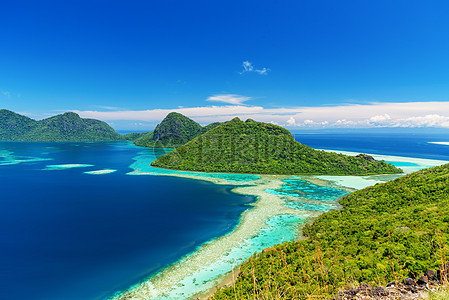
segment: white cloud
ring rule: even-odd
[[[294,126],[296,125],[296,121],[294,117],[290,117],[287,121],[288,126]]]
[[[352,127],[358,124],[357,123],[357,122],[352,120],[340,119],[342,120],[338,120],[332,124],[332,126],[345,127]]]
[[[316,128],[324,127],[329,124],[328,121],[316,121],[308,119],[307,119],[305,120],[304,120],[300,123],[296,123],[295,126],[303,127],[307,127]]]
[[[398,127],[438,127],[449,128],[449,116],[442,116],[438,114],[430,114],[432,115],[419,116],[415,117],[411,117],[400,120],[394,124]]]
[[[129,120],[141,122],[160,122],[170,111],[176,111],[194,119],[199,123],[206,124],[217,121],[227,121],[237,116],[244,120],[250,118],[259,121],[283,124],[287,127],[295,126],[316,128],[325,127],[434,127],[449,128],[449,101],[443,102],[374,103],[361,105],[357,104],[321,107],[269,108],[254,106],[241,105],[242,101],[226,101],[232,105],[212,106],[166,109],[155,109],[140,111],[75,111],[83,117],[95,118],[106,121],[119,120]],[[230,98],[218,98],[216,99],[232,99]]]
[[[247,61],[245,61],[242,63],[243,69],[239,74],[243,74],[249,72],[255,72],[262,75],[267,75],[269,71],[272,71],[268,68],[264,67],[261,69],[257,69],[253,66],[251,62]]]
[[[262,75],[266,75],[270,70],[271,69],[268,69],[264,67],[264,68],[260,70],[258,69],[257,69],[254,71]]]
[[[381,115],[377,115],[370,118],[370,121],[373,122],[382,122],[387,120],[391,120],[391,118],[388,114],[385,114]]]
[[[207,98],[207,101],[213,101],[222,102],[230,104],[238,105],[242,105],[243,103],[244,102],[249,100],[253,98],[250,97],[242,96],[234,94],[223,94],[219,95],[214,95]]]
[[[248,61],[244,61],[242,64],[242,65],[244,69],[240,74],[242,74],[246,72],[251,72],[255,69],[254,68],[250,62]]]
[[[109,110],[114,110],[112,111],[121,110],[126,110],[126,108],[119,107],[109,106],[96,105],[95,107],[100,108],[98,109]]]

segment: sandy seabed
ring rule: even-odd
[[[230,284],[234,281],[238,272],[238,266],[253,254],[274,245],[287,240],[291,241],[301,238],[301,229],[303,225],[323,213],[323,211],[303,210],[290,208],[285,205],[285,201],[307,201],[314,203],[314,199],[299,199],[295,197],[270,193],[269,190],[280,190],[285,183],[286,179],[296,178],[308,181],[318,186],[336,187],[349,192],[396,178],[403,175],[349,176],[301,176],[275,175],[259,175],[255,179],[244,181],[237,181],[220,178],[204,177],[199,173],[170,171],[166,174],[159,171],[153,172],[135,170],[132,175],[161,175],[204,180],[223,185],[231,185],[236,186],[232,191],[239,194],[257,196],[257,201],[252,204],[252,208],[247,210],[243,213],[237,226],[232,232],[203,244],[195,251],[158,273],[112,298],[113,299],[206,299],[214,293],[217,288]],[[377,159],[390,161],[411,163],[411,165],[403,168],[406,174],[424,168],[443,164],[448,162],[440,161],[402,157],[373,155]],[[358,153],[342,152],[346,154],[353,155]]]
[[[217,184],[238,186],[232,191],[240,194],[257,196],[257,201],[250,205],[254,206],[242,214],[239,224],[231,233],[213,240],[201,246],[198,250],[182,259],[178,262],[145,281],[133,287],[128,291],[118,296],[117,299],[186,299],[206,292],[216,286],[223,284],[223,279],[230,280],[229,274],[245,259],[255,252],[281,242],[285,239],[295,239],[299,234],[298,224],[304,223],[305,218],[317,216],[320,212],[303,211],[289,208],[283,205],[284,201],[283,197],[266,192],[267,189],[281,189],[284,180],[290,176],[261,175],[259,179],[250,181],[239,182],[231,181],[224,179],[200,178]],[[293,233],[287,233],[288,237],[277,234],[278,228],[285,225],[290,226]],[[168,176],[177,176],[185,178],[200,179],[196,176],[176,174],[172,174]],[[263,241],[264,237],[270,236],[269,240]]]

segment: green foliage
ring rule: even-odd
[[[214,123],[209,124],[205,126],[201,129],[200,134],[203,134],[216,127],[222,124],[223,123],[218,122],[214,122]]]
[[[152,131],[144,134],[134,141],[134,144],[138,146],[147,147],[156,147],[156,143],[153,138],[154,132],[155,131]]]
[[[70,112],[59,115],[38,121],[33,120],[29,118],[7,110],[0,110],[0,140],[7,141],[110,141],[123,140],[123,138],[118,134],[106,123],[95,119],[82,119],[77,114]]]
[[[4,109],[0,110],[0,140],[16,140],[16,138],[24,135],[32,128],[36,125],[37,121],[22,115],[17,114],[11,111]]]
[[[138,146],[164,148],[174,148],[183,145],[194,138],[221,124],[216,122],[203,127],[189,118],[181,114],[174,112],[170,112],[164,119],[155,129],[155,130],[140,137],[134,143]]]
[[[285,243],[275,246],[275,250],[255,255],[241,266],[239,276],[234,287],[224,288],[215,295],[213,299],[326,299],[340,290],[362,282],[383,285],[393,280],[401,280],[406,277],[417,277],[427,270],[436,270],[447,261],[449,253],[448,243],[449,237],[449,164],[420,171],[395,180],[358,191],[342,198],[340,202],[345,208],[326,213],[317,218],[311,225],[306,225],[303,231],[306,240]]]
[[[148,133],[149,132],[145,132],[143,133],[130,133],[122,136],[124,140],[129,141],[134,141],[138,139]]]
[[[252,173],[259,174],[321,174],[344,175],[358,175],[381,174],[401,173],[401,170],[383,161],[371,161],[361,157],[356,157],[316,150],[312,148],[295,141],[291,133],[282,127],[267,123],[256,122],[250,119],[244,122],[237,118],[222,124],[197,137],[186,144],[177,148],[172,152],[161,157],[153,162],[153,166],[173,169],[212,172]]]

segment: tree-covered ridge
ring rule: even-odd
[[[203,127],[202,128],[200,132],[200,134],[203,134],[212,129],[220,125],[222,123],[218,122],[214,122],[212,123],[207,125]]]
[[[358,175],[381,174],[401,173],[403,171],[383,161],[369,160],[362,156],[356,157],[316,150],[312,148],[295,141],[291,133],[284,128],[268,123],[257,122],[250,119],[244,122],[237,118],[220,125],[199,136],[186,144],[159,158],[152,163],[153,166],[173,169],[212,172],[226,172],[264,174],[321,174],[344,175]]]
[[[154,131],[144,134],[135,141],[136,146],[166,148],[174,148],[183,145],[198,136],[219,125],[220,123],[216,122],[203,127],[199,124],[191,119],[179,113],[171,112],[164,119],[160,124],[158,124]]]
[[[149,132],[138,133],[134,132],[132,133],[126,134],[122,136],[124,140],[128,141],[132,141],[133,142],[140,138],[141,137],[147,134]]]
[[[30,118],[13,112],[5,109],[0,109],[0,140],[15,140],[19,137],[24,135],[34,127],[37,121]]]
[[[344,197],[340,201],[344,208],[323,214],[302,230],[306,240],[283,243],[254,256],[241,266],[239,276],[234,287],[225,288],[217,293],[213,299],[327,299],[339,290],[365,282],[375,285],[383,285],[394,280],[401,280],[407,277],[417,278],[428,270],[437,270],[448,261],[449,251],[449,164],[413,173],[395,180],[358,191]]]
[[[82,119],[76,113],[70,112],[62,114],[38,121],[26,117],[7,110],[0,110],[0,140],[7,141],[110,141],[123,140],[123,138],[110,127],[107,123],[93,119]]]

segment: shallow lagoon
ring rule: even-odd
[[[191,256],[186,257],[167,269],[132,288],[131,292],[126,295],[138,298],[145,297],[152,299],[175,299],[200,296],[202,291],[221,285],[225,282],[219,280],[220,275],[230,271],[243,260],[252,254],[278,243],[273,237],[277,236],[279,241],[296,240],[300,235],[300,229],[302,224],[324,212],[339,208],[338,199],[351,191],[394,179],[402,175],[356,176],[279,176],[261,175],[260,180],[249,178],[247,183],[256,186],[243,189],[237,188],[234,192],[258,196],[258,201],[254,204],[255,208],[244,212],[239,225],[232,233],[212,241],[200,248]],[[168,175],[209,180],[218,184],[224,184],[241,174],[219,174],[215,176],[206,173],[165,170],[150,167],[144,162],[148,157],[141,156],[136,159],[134,166],[147,166],[147,170],[137,169],[132,173]],[[388,160],[395,165],[405,168],[407,173],[428,167],[446,163],[440,160],[417,159],[405,157],[374,155],[376,159]],[[211,255],[212,252],[220,252],[218,256]],[[345,152],[349,155],[355,155],[359,153]],[[275,185],[265,189],[264,185]],[[255,240],[264,241],[258,244]]]
[[[150,280],[136,286],[156,299],[179,299],[199,293],[210,288],[220,282],[222,275],[232,270],[235,265],[253,253],[286,240],[295,240],[300,234],[301,224],[325,211],[338,208],[337,199],[349,191],[393,179],[396,175],[381,176],[277,177],[237,174],[222,174],[170,171],[150,167],[149,162],[166,151],[158,149],[143,149],[124,143],[0,143],[0,175],[4,192],[2,202],[9,209],[3,210],[2,231],[2,263],[5,267],[2,273],[2,298],[65,299],[95,299],[107,297],[136,283],[149,276]],[[406,157],[378,156],[410,171],[442,163],[444,160],[411,159]],[[165,225],[174,232],[149,232],[147,228],[157,228],[162,225],[159,215],[167,216]],[[253,203],[254,197],[235,195],[231,189],[238,193],[259,196],[259,202]],[[165,211],[157,211],[150,204],[156,202],[164,207]],[[56,232],[57,237],[42,247],[43,241]],[[90,268],[76,271],[78,267],[86,262]],[[197,215],[194,219],[181,220],[189,214]],[[41,222],[47,226],[33,228],[36,222]],[[215,199],[213,203],[200,201],[205,198]],[[92,225],[103,224],[92,233]],[[119,214],[115,207],[126,207]],[[82,218],[77,220],[72,214],[81,214]],[[165,176],[132,176],[128,175],[169,175]],[[16,259],[6,259],[9,255],[17,255]],[[166,252],[167,247],[172,247],[173,252]],[[53,226],[61,221],[64,226]],[[37,267],[33,267],[33,262],[40,262]],[[48,228],[56,227],[53,234]],[[104,240],[103,236],[109,236],[110,241]],[[153,212],[155,219],[148,217]],[[20,289],[25,284],[29,289]],[[178,238],[181,244],[174,243]]]

